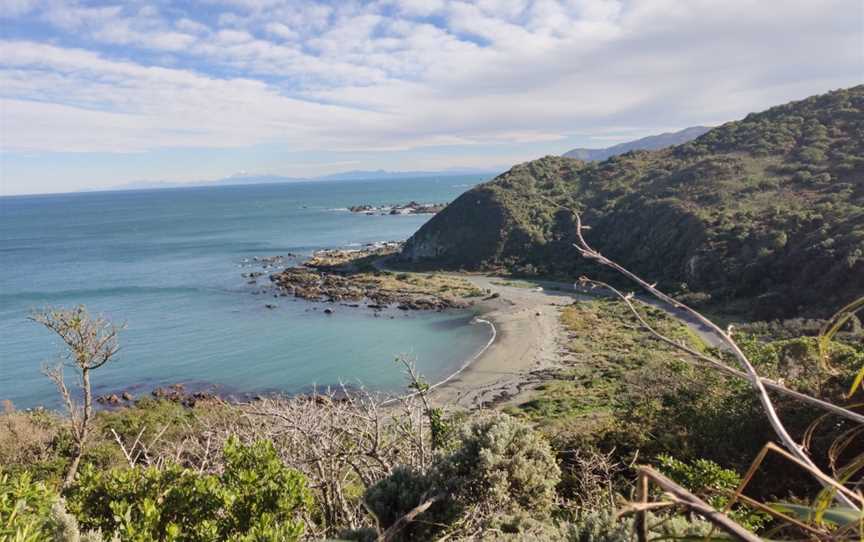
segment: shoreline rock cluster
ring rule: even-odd
[[[399,215],[422,214],[436,214],[446,207],[447,203],[419,203],[414,200],[406,204],[395,204],[379,206],[375,206],[367,204],[351,206],[348,210],[353,213],[372,215]]]
[[[376,280],[369,280],[363,276],[342,275],[336,272],[324,272],[306,267],[294,267],[270,276],[271,280],[282,292],[305,300],[332,303],[355,303],[366,302],[366,307],[377,310],[381,310],[393,306],[401,310],[431,310],[462,309],[470,307],[470,302],[461,299],[383,288]]]
[[[187,390],[185,385],[181,383],[178,383],[169,385],[156,387],[150,391],[149,395],[156,399],[161,399],[181,404],[188,407],[195,406],[196,402],[220,399],[221,395],[213,391],[193,391]],[[112,393],[101,395],[95,398],[95,402],[106,407],[113,407],[130,406],[136,404],[141,398],[146,396],[137,397],[127,390],[120,393]]]
[[[377,311],[392,307],[402,310],[430,310],[463,309],[473,304],[454,291],[428,277],[412,276],[406,273],[394,273],[377,269],[374,260],[398,252],[400,243],[381,243],[354,250],[330,250],[317,252],[306,264],[287,268],[269,277],[281,296],[291,295],[309,301],[336,303],[355,307],[362,303],[367,307]]]

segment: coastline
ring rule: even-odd
[[[567,353],[560,344],[562,332],[558,317],[559,309],[582,297],[578,293],[546,289],[493,277],[459,274],[479,288],[488,289],[497,297],[487,298],[477,304],[478,313],[477,320],[488,323],[493,328],[493,336],[487,345],[455,372],[432,386],[431,401],[437,405],[468,409],[472,409],[509,404],[520,400],[543,380],[550,369],[560,365]]]
[[[551,370],[569,361],[570,354],[565,345],[566,334],[559,320],[560,309],[574,302],[612,296],[604,293],[587,294],[573,289],[570,284],[540,280],[514,280],[498,277],[460,273],[451,275],[464,278],[480,289],[487,289],[498,296],[493,299],[487,298],[477,304],[478,318],[488,322],[496,332],[488,344],[457,371],[433,386],[434,392],[429,396],[435,405],[469,409],[507,406],[523,402],[534,388],[549,378]],[[685,325],[708,346],[722,347],[724,343],[719,337],[683,310],[669,307],[654,299],[639,297],[642,302],[664,311]]]

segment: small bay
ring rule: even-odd
[[[241,274],[255,270],[255,258],[295,254],[297,263],[317,249],[358,246],[379,241],[407,239],[430,215],[372,216],[347,212],[349,205],[450,201],[484,178],[480,176],[452,176],[436,178],[302,182],[282,184],[82,193],[0,198],[0,400],[9,399],[18,407],[57,406],[56,392],[40,371],[42,364],[56,359],[62,347],[48,331],[26,319],[34,308],[85,304],[90,311],[127,324],[118,361],[100,370],[94,378],[98,394],[130,389],[139,395],[159,386],[185,382],[190,388],[215,386],[225,393],[301,392],[342,382],[392,392],[403,388],[404,377],[392,359],[403,353],[414,357],[422,373],[432,382],[445,377],[485,345],[490,333],[486,326],[470,324],[470,312],[387,311],[375,318],[371,310],[336,306],[334,315],[323,314],[325,306],[261,292],[270,284],[265,274],[253,285]]]

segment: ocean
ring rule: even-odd
[[[0,197],[0,400],[11,400],[16,407],[59,406],[57,392],[40,370],[44,363],[55,363],[62,351],[60,340],[26,317],[34,308],[85,305],[90,312],[127,325],[121,336],[121,350],[115,361],[93,373],[95,392],[147,394],[156,387],[183,382],[189,389],[214,388],[223,394],[300,393],[342,383],[393,392],[405,389],[404,375],[393,360],[400,355],[411,356],[430,383],[445,377],[487,344],[489,326],[471,323],[471,312],[389,311],[375,318],[371,310],[338,306],[332,316],[322,313],[328,305],[259,293],[269,282],[265,275],[254,285],[241,275],[255,269],[255,258],[296,254],[299,261],[321,248],[353,247],[380,241],[406,239],[428,219],[429,215],[371,216],[347,212],[350,205],[450,201],[485,178],[476,175],[416,179],[335,181]]]

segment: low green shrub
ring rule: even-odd
[[[663,453],[658,459],[662,471],[687,489],[701,497],[715,509],[724,510],[730,501],[729,494],[734,492],[741,483],[741,478],[735,471],[723,468],[712,461],[705,459],[700,459],[690,462],[683,462]],[[746,506],[737,505],[733,507],[729,514],[731,518],[749,530],[758,531],[770,521],[770,516]]]
[[[50,511],[52,506],[59,498],[56,492],[47,487],[44,483],[33,481],[31,475],[25,472],[11,476],[7,473],[0,473],[0,540],[4,541],[29,542],[39,542],[49,539],[53,530],[50,517]]]
[[[146,542],[160,540],[192,542],[218,540],[242,541],[263,540],[297,540],[305,530],[300,515],[311,507],[312,500],[303,475],[283,465],[270,442],[258,442],[248,446],[242,446],[236,438],[230,438],[224,447],[225,467],[221,475],[203,474],[172,464],[160,469],[151,467],[102,471],[87,465],[68,494],[69,507],[84,527],[115,533],[124,541]]]

